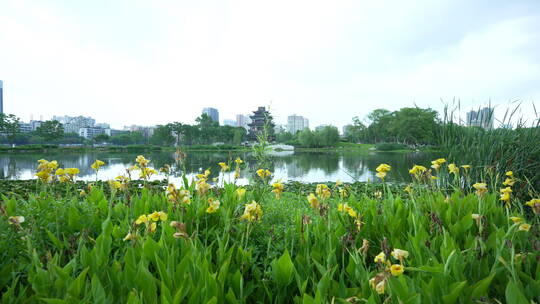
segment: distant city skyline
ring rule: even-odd
[[[221,117],[231,118],[263,105],[273,113],[277,123],[285,124],[287,116],[296,113],[309,117],[311,126],[331,124],[341,128],[357,116],[363,119],[372,110],[382,107],[391,111],[416,105],[423,108],[431,107],[441,113],[445,103],[460,98],[463,121],[468,110],[491,104],[496,106],[496,115],[503,115],[509,102],[519,100],[524,102],[520,114],[530,121],[534,114],[532,103],[540,104],[540,16],[540,0],[505,1],[469,0],[367,1],[258,1],[136,1],[128,4],[124,1],[0,0],[0,34],[4,47],[0,48],[0,77],[3,81],[4,112],[16,115],[26,120],[32,115],[50,118],[54,115],[91,116],[117,128],[127,124],[152,125],[176,121],[192,124],[205,104],[218,109]]]

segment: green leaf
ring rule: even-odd
[[[46,230],[46,232],[49,238],[53,243],[59,250],[63,250],[63,244],[53,233],[48,230]]]
[[[510,304],[528,304],[529,302],[519,287],[515,282],[511,280],[511,281],[508,282],[505,293],[507,303]]]
[[[451,285],[449,289],[451,290],[449,294],[443,296],[443,300],[444,304],[452,304],[456,302],[461,292],[465,286],[467,282],[468,281],[463,281],[461,282],[455,283]]]
[[[294,270],[294,265],[287,250],[285,250],[284,254],[276,261],[275,259],[272,263],[273,276],[276,282],[280,287],[284,287],[290,284],[293,278]]]
[[[89,269],[87,266],[77,277],[70,285],[68,288],[68,292],[71,296],[75,298],[79,298],[81,292],[83,287],[84,287],[86,280],[86,275]]]
[[[472,289],[473,289],[471,296],[471,299],[475,299],[480,297],[484,295],[487,291],[495,275],[493,274],[483,279],[475,284]]]

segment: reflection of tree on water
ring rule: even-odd
[[[189,174],[202,172],[206,169],[211,169],[211,178],[217,177],[220,172],[219,162],[228,162],[233,172],[235,165],[234,160],[239,156],[244,162],[241,176],[245,177],[259,169],[256,159],[248,152],[189,152],[181,165],[175,165],[175,152],[125,153],[109,153],[91,152],[87,153],[66,153],[30,154],[6,154],[0,155],[0,178],[16,179],[21,178],[34,177],[38,159],[57,160],[62,168],[76,167],[80,170],[80,177],[93,177],[95,173],[89,166],[97,159],[104,161],[108,164],[102,168],[101,173],[110,170],[109,174],[100,174],[100,177],[111,176],[124,173],[124,169],[134,164],[136,156],[143,153],[146,158],[151,160],[150,166],[157,170],[167,164],[171,165],[173,171],[170,175],[178,177],[184,173]],[[366,175],[375,180],[375,168],[382,163],[386,163],[392,166],[392,170],[388,176],[388,180],[403,181],[410,181],[408,170],[415,164],[419,164],[429,167],[431,160],[436,158],[434,154],[416,153],[384,153],[362,154],[351,152],[297,152],[292,155],[278,156],[273,156],[270,168],[265,168],[273,172],[277,169],[287,171],[287,177],[296,178],[309,175],[311,170],[320,170],[327,176],[333,175],[346,180],[349,175],[356,180],[366,180]]]

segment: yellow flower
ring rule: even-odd
[[[137,156],[135,161],[139,164],[140,167],[146,167],[150,161],[151,160],[147,160],[143,155],[139,155]]]
[[[199,180],[196,184],[198,195],[201,196],[205,195],[208,190],[210,189],[210,185],[208,183],[207,184],[205,179],[201,179],[203,180]]]
[[[374,258],[374,262],[377,263],[385,263],[386,259],[386,254],[385,256],[384,252],[381,252]]]
[[[405,258],[408,258],[409,254],[409,252],[408,251],[395,248],[391,253],[392,256],[396,259],[401,260]]]
[[[466,172],[472,167],[470,165],[463,165],[461,166]]]
[[[507,203],[510,201],[510,194],[512,193],[512,189],[509,187],[504,188],[500,189],[501,194],[499,199]]]
[[[243,162],[242,158],[241,160],[240,157],[238,157],[235,159],[235,163],[238,165],[242,164]]]
[[[142,179],[149,179],[152,175],[157,174],[157,171],[154,169],[147,167],[143,167],[141,168],[140,177]]]
[[[437,177],[435,176],[431,176],[432,181],[433,180],[437,180]]]
[[[512,178],[506,178],[504,182],[503,183],[504,186],[513,186],[515,182],[516,181]]]
[[[512,222],[517,224],[522,222],[522,218],[518,217],[510,217],[510,219]]]
[[[409,173],[415,177],[415,178],[419,179],[427,170],[427,168],[423,166],[419,165],[414,165],[409,171]]]
[[[244,188],[237,188],[239,189],[235,189],[237,190],[235,191],[238,198],[238,199],[242,199],[244,196],[246,192],[246,189]]]
[[[113,180],[109,180],[108,182],[110,187],[114,189],[120,189],[122,187],[122,183],[118,182],[120,181]]]
[[[507,171],[505,174],[506,176],[513,177],[513,171]]]
[[[432,163],[431,167],[436,170],[438,170],[441,166],[442,164],[446,162],[447,161],[443,158],[440,158],[431,162]]]
[[[245,208],[244,213],[241,217],[241,219],[250,221],[251,222],[257,221],[261,219],[263,214],[262,209],[260,205],[254,201],[251,201],[253,202],[249,204],[245,204]]]
[[[60,168],[58,168],[55,173],[55,175],[60,176],[65,174],[64,169]]]
[[[136,239],[136,235],[131,233],[130,231],[124,238],[123,241],[133,240]]]
[[[272,184],[273,189],[272,192],[274,192],[277,200],[278,199],[279,200],[284,189],[284,186],[279,182],[277,182]]]
[[[532,208],[534,213],[536,214],[540,214],[540,199],[531,199],[530,201],[526,202],[526,205]]]
[[[65,173],[74,176],[72,175],[76,175],[80,173],[80,170],[77,168],[68,168],[64,169],[64,171]]]
[[[390,171],[391,170],[391,166],[387,164],[380,164],[376,169],[376,171],[380,173],[383,172],[385,173]]]
[[[224,162],[219,162],[221,163],[218,163],[221,168],[221,171],[224,172],[228,171],[230,167]]]
[[[106,164],[104,163],[106,162],[104,162],[100,160],[95,160],[95,161],[91,166],[91,168],[95,170],[96,172],[99,171],[100,167]]]
[[[479,214],[471,214],[472,219],[477,220],[479,220],[481,217],[481,215]]]
[[[410,196],[413,192],[413,188],[409,185],[406,186],[408,187],[405,187],[404,191],[408,193]]]
[[[528,232],[530,230],[531,226],[530,224],[524,223],[520,225],[518,229],[520,231],[526,231]]]
[[[149,221],[147,216],[143,214],[144,215],[140,215],[138,219],[135,222],[136,226],[137,225],[143,224],[141,223],[147,224],[148,222]]]
[[[219,210],[220,205],[220,201],[218,200],[209,199],[209,206],[206,211],[208,213],[213,213],[217,211],[218,208]]]
[[[342,181],[338,179],[337,181],[336,179],[335,186],[338,187],[340,186],[344,184],[343,183]]]
[[[395,264],[390,267],[391,274],[394,276],[398,276],[400,275],[404,272],[404,268],[403,266],[398,264]]]
[[[87,193],[83,190],[80,190],[79,195],[81,196],[85,196],[86,194]]]
[[[256,171],[257,175],[262,179],[265,179],[271,175],[271,172],[268,170],[262,169],[260,169]]]
[[[317,195],[317,196],[322,197],[323,195],[324,190],[328,190],[328,186],[325,184],[318,184],[316,187],[316,191],[315,191]]]
[[[348,213],[349,216],[355,218],[357,217],[357,213],[356,212],[352,207],[348,206],[348,204],[341,204],[341,202],[338,206],[338,210],[339,212],[343,212]]]
[[[25,220],[24,216],[10,216],[8,219],[8,223],[18,225],[24,222]]]
[[[40,180],[44,182],[48,182],[52,180],[52,178],[49,172],[47,171],[39,171],[36,175]]]
[[[382,180],[384,180],[385,176],[386,178],[387,173],[385,172],[378,172],[377,171],[376,176]]]
[[[384,294],[385,292],[385,286],[386,282],[387,281],[383,280],[377,284],[375,288],[376,292],[379,294]]]
[[[153,221],[156,222],[160,220],[163,221],[167,220],[167,216],[168,217],[166,213],[161,211],[154,211],[154,212],[149,215],[148,214],[148,219]]]
[[[154,233],[156,231],[157,225],[155,222],[150,223],[147,227],[147,231],[150,233]]]
[[[485,183],[477,183],[473,184],[473,186],[476,190],[476,192],[478,195],[482,195],[487,192],[487,184]]]
[[[316,196],[312,193],[310,193],[307,198],[308,201],[312,208],[316,208],[315,209],[319,207],[319,202]]]
[[[448,169],[450,173],[455,175],[459,174],[459,167],[458,167],[453,163],[452,163],[448,165]]]

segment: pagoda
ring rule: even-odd
[[[248,125],[249,129],[248,140],[251,141],[257,141],[257,135],[261,134],[264,129],[265,125],[267,126],[268,136],[268,142],[274,141],[274,128],[275,126],[272,120],[271,114],[263,107],[259,107],[250,117],[251,121]]]

